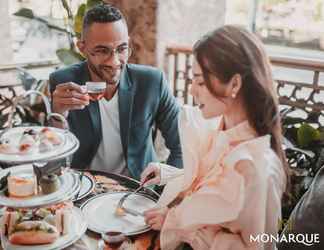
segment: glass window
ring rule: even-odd
[[[250,28],[252,31],[256,32],[267,45],[268,50],[275,54],[284,54],[312,58],[324,59],[324,0],[247,0],[231,0],[227,1],[226,12],[226,23],[243,25]]]

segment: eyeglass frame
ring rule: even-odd
[[[125,43],[120,45],[115,48],[108,46],[100,46],[100,49],[104,49],[110,51],[105,53],[101,55],[96,55],[95,52],[86,49],[90,55],[96,58],[103,57],[99,60],[102,61],[104,61],[112,58],[115,54],[117,55],[119,59],[127,60],[132,54],[132,50],[131,45],[130,47],[128,43]],[[122,53],[118,51],[120,49],[124,47],[122,46],[127,46],[127,49],[125,48],[127,51],[127,55],[123,55]],[[125,56],[125,58],[121,58],[124,56]],[[85,43],[85,41],[82,42]]]

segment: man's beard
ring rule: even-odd
[[[102,80],[106,82],[107,84],[111,84],[115,85],[119,83],[120,78],[122,70],[123,69],[125,64],[121,64],[119,69],[112,69],[110,66],[98,65],[93,64],[88,58],[88,63],[89,67],[94,74]]]

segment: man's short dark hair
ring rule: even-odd
[[[121,20],[122,20],[126,23],[125,19],[123,15],[119,9],[109,4],[105,4],[103,3],[95,6],[87,11],[84,16],[83,21],[83,32],[94,23],[108,23],[115,22]]]

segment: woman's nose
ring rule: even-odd
[[[197,95],[196,94],[196,88],[194,83],[193,81],[189,88],[189,94],[193,96]]]

